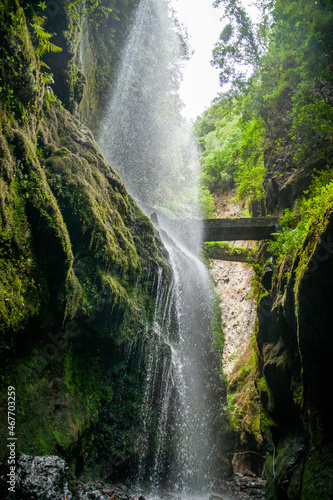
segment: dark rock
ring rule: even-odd
[[[235,500],[245,500],[249,499],[258,500],[265,500],[265,489],[266,481],[260,478],[257,478],[253,472],[246,470],[245,474],[235,473],[229,479],[225,481],[224,485],[221,490],[224,494],[224,492],[230,496]]]
[[[16,493],[18,498],[26,500],[41,498],[47,500],[51,500],[67,498],[67,500],[72,500],[73,496],[68,487],[68,471],[65,461],[56,456],[33,457],[21,454],[17,462]]]
[[[71,476],[65,461],[57,456],[36,456],[36,457],[20,454],[17,463],[16,487],[15,498],[22,500],[62,500],[65,498],[68,500],[110,500],[110,498],[117,500],[132,500],[129,496],[124,494],[122,490],[118,489],[117,494],[113,488],[106,490],[99,490],[97,483],[92,486],[88,486],[82,483],[77,484]]]
[[[110,500],[110,498],[117,498],[115,497],[111,497],[108,495],[98,490],[83,485],[78,489],[76,493],[75,500]]]
[[[110,184],[114,187],[118,187],[120,185],[120,181],[114,173],[110,172],[107,174],[107,178]]]
[[[243,475],[248,477],[255,478],[256,478],[256,476],[252,471],[248,470],[244,470],[243,473]]]
[[[273,268],[273,263],[272,258],[269,263],[264,269],[264,273],[262,279],[262,284],[267,291],[270,291],[272,286]]]

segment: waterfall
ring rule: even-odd
[[[161,271],[158,276],[155,317],[147,327],[147,343],[145,357],[146,378],[140,438],[137,445],[138,459],[133,478],[139,483],[148,483],[151,491],[170,490],[183,494],[210,491],[223,476],[225,461],[223,454],[223,409],[224,393],[220,375],[221,355],[217,340],[212,336],[213,290],[208,271],[199,258],[201,235],[200,225],[196,224],[193,230],[177,231],[168,224],[167,218],[155,215],[153,206],[174,217],[189,218],[199,217],[198,199],[198,161],[196,148],[188,125],[180,115],[181,105],[177,93],[181,67],[182,42],[169,9],[167,0],[142,0],[137,9],[133,27],[123,57],[117,82],[113,90],[106,110],[104,126],[98,139],[101,149],[112,166],[117,170],[129,191],[137,200],[143,211],[152,218],[167,250],[173,271],[173,282],[167,285]]]
[[[104,128],[99,137],[99,143],[104,153],[123,179],[129,192],[144,202],[167,207],[174,213],[188,217],[198,215],[196,203],[197,193],[197,153],[193,143],[188,125],[180,113],[182,105],[177,93],[181,72],[181,57],[182,47],[179,35],[169,14],[167,0],[142,0],[138,8],[135,20],[119,70],[117,82],[111,97],[105,117]]]

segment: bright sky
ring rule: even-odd
[[[183,113],[187,118],[194,119],[210,106],[211,102],[221,90],[219,83],[219,71],[210,64],[212,57],[212,51],[224,26],[220,19],[222,14],[221,9],[213,8],[212,4],[214,0],[171,0],[171,4],[177,13],[177,17],[181,23],[186,26],[189,34],[191,47],[194,51],[194,54],[184,69],[184,77],[180,89],[180,96],[185,105]]]

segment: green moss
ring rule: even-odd
[[[238,435],[241,443],[245,444],[250,436],[254,437],[254,442],[258,442],[259,448],[263,440],[260,418],[261,414],[260,399],[260,394],[261,390],[256,383],[257,373],[257,355],[251,343],[249,345],[235,365],[229,378],[227,399],[228,405],[227,413],[231,427]]]
[[[248,262],[248,263],[252,262],[253,258],[253,251],[248,248],[232,245],[226,242],[206,242],[204,245],[204,256],[207,258],[224,260],[231,261]]]
[[[333,453],[331,447],[327,446],[319,450],[314,449],[310,451],[308,460],[305,465],[302,479],[301,494],[301,498],[305,500],[320,500],[323,498],[330,498],[332,495],[333,473],[332,468]]]
[[[146,324],[154,319],[155,276],[161,268],[165,281],[170,278],[167,255],[151,223],[127,193],[119,177],[104,160],[90,132],[55,100],[43,105],[44,85],[23,12],[16,1],[8,3],[8,13],[0,5],[0,15],[6,35],[2,49],[6,51],[9,63],[5,75],[6,91],[0,94],[2,100],[0,142],[1,153],[0,168],[0,309],[1,331],[0,353],[3,366],[1,406],[5,407],[6,386],[15,384],[18,400],[17,428],[18,432],[18,451],[33,454],[56,454],[73,459],[86,453],[89,445],[89,437],[103,407],[116,398],[127,403],[132,427],[137,423],[142,399],[143,372],[137,377],[131,373],[138,385],[134,393],[127,387],[126,374],[122,373],[123,381],[112,375],[123,358],[126,345],[147,342]],[[118,427],[112,442],[130,441],[130,427],[125,430]],[[15,76],[17,64],[25,68],[30,65],[27,79],[20,83]],[[1,418],[0,433],[4,440],[6,435],[5,418]],[[18,114],[18,101],[30,115],[23,121],[23,107]],[[6,102],[15,90],[17,103]]]
[[[106,103],[116,77],[116,72],[126,39],[133,17],[138,0],[129,0],[122,2],[115,0],[102,0],[94,8],[90,8],[84,24],[85,34],[81,42],[81,46],[83,62],[83,71],[86,81],[82,100],[79,107],[80,117],[84,123],[88,123],[94,132],[98,129]]]

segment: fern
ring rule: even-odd
[[[34,30],[35,35],[38,43],[37,50],[38,55],[41,57],[44,53],[49,52],[57,53],[62,51],[62,48],[50,42],[50,38],[55,35],[45,31],[43,27],[46,17],[44,16],[40,16],[34,15],[32,21],[31,25]]]

